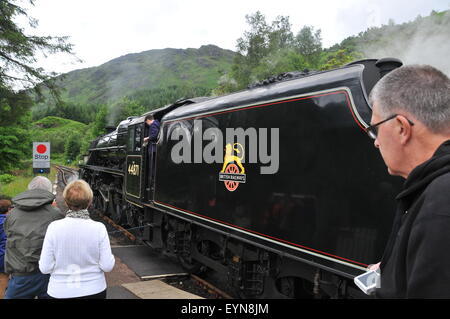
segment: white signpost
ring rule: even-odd
[[[50,173],[50,143],[48,142],[33,142],[33,173],[38,174],[46,173],[46,174]]]

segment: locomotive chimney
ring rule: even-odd
[[[402,66],[403,64],[400,59],[392,58],[383,58],[378,60],[375,64],[375,66],[379,68],[380,76],[380,78],[384,77],[386,74],[395,69]]]
[[[117,128],[114,126],[106,126],[105,129],[107,134],[112,132]]]

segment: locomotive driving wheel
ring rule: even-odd
[[[123,205],[118,195],[113,193],[110,193],[108,207],[109,214],[111,218],[115,223],[120,224],[125,220],[123,212],[122,214],[123,209]]]
[[[136,214],[135,209],[132,205],[128,204],[127,203],[127,207],[125,211],[125,218],[126,222],[129,227],[133,227],[136,226]]]
[[[93,208],[101,212],[101,214],[104,214],[106,211],[106,207],[105,202],[102,196],[99,192],[97,192],[94,194],[93,205],[92,203]]]
[[[185,227],[184,232],[181,233],[181,238],[179,238],[182,245],[177,253],[177,258],[182,266],[187,272],[196,274],[200,273],[202,269],[202,264],[192,258],[191,251],[192,238],[193,232],[190,225],[188,223]]]

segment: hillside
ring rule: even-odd
[[[125,96],[132,95],[139,91],[172,87],[204,88],[210,90],[216,87],[219,77],[230,70],[235,52],[229,50],[225,50],[213,45],[208,45],[195,49],[170,49],[151,50],[138,53],[128,54],[112,60],[97,67],[76,70],[59,77],[59,83],[64,90],[62,97],[65,102],[89,104],[102,103],[111,103]]]
[[[47,141],[51,142],[51,150],[52,154],[60,154],[64,153],[67,141],[73,136],[80,140],[86,135],[88,127],[87,125],[72,120],[49,116],[35,122],[33,122],[30,130],[31,140],[33,142],[42,142]]]

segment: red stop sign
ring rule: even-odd
[[[47,147],[45,145],[41,144],[37,146],[37,152],[41,154],[45,153],[47,151]]]

